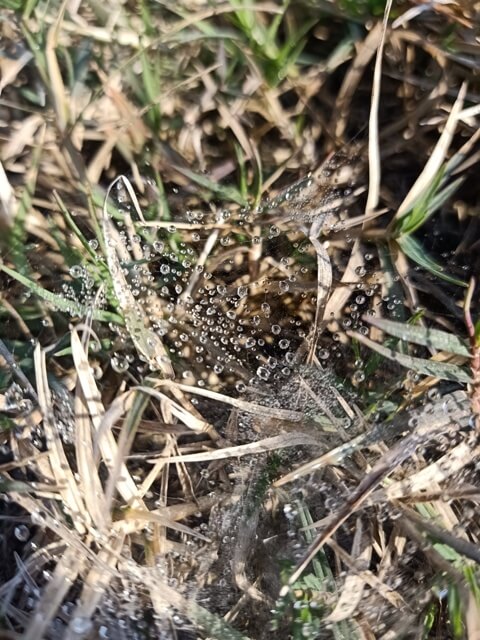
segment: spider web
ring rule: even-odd
[[[129,288],[145,315],[145,323],[161,337],[168,349],[176,376],[203,386],[235,386],[238,392],[269,382],[280,382],[289,378],[299,362],[299,348],[304,345],[313,323],[317,291],[315,255],[308,237],[310,227],[322,216],[325,230],[335,230],[353,202],[352,193],[355,176],[354,158],[336,155],[314,172],[255,209],[232,207],[207,211],[191,208],[177,213],[172,223],[159,223],[134,220],[133,209],[123,186],[119,182],[115,202],[119,215],[113,220],[116,231],[116,250]],[[113,358],[118,370],[125,370],[133,362],[127,333],[118,328],[120,346]]]

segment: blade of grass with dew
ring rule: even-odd
[[[53,195],[67,223],[85,250],[95,266],[95,268],[87,268],[89,276],[93,279],[98,288],[102,287],[107,281],[108,285],[104,289],[106,298],[109,305],[115,307],[116,299],[112,296],[111,291],[112,286],[110,273],[103,259],[99,259],[92,242],[87,240],[85,236],[77,225],[58,193],[54,190]],[[95,220],[94,227],[97,236],[94,239],[103,250],[104,246],[104,242],[97,223]],[[82,263],[85,257],[76,252],[77,259],[72,263],[65,258],[69,266]],[[59,245],[63,249],[65,242],[58,238],[58,232],[55,236]],[[92,216],[90,197],[89,199],[89,211],[91,219],[96,216]],[[118,315],[118,319],[123,325],[123,321]]]
[[[473,378],[457,365],[429,360],[406,355],[385,347],[356,332],[346,331],[348,336],[357,340],[386,358],[420,374],[461,383],[471,383]]]
[[[397,322],[381,318],[377,318],[366,315],[362,319],[369,324],[376,327],[385,332],[404,341],[436,349],[469,358],[470,354],[469,350],[465,343],[456,335],[439,330],[410,324]]]
[[[37,296],[54,307],[56,309],[72,316],[82,317],[86,315],[89,309],[84,305],[76,301],[67,299],[44,288],[33,280],[0,263],[0,269],[8,275],[22,284],[30,291]],[[93,318],[102,322],[113,322],[119,324],[123,324],[123,319],[115,313],[97,309],[93,309]]]
[[[154,370],[161,371],[168,378],[174,378],[174,371],[169,357],[161,339],[155,331],[145,325],[145,313],[135,298],[126,279],[117,254],[116,244],[112,236],[112,224],[107,205],[112,188],[122,180],[141,219],[143,218],[139,205],[130,183],[124,176],[120,176],[109,186],[103,206],[102,225],[105,243],[106,258],[111,276],[115,293],[124,318],[125,324],[134,345],[141,358],[145,360]]]
[[[32,495],[47,491],[53,495],[53,492],[58,492],[60,487],[49,484],[41,484],[37,482],[29,483],[17,480],[1,477],[2,472],[0,468],[0,490],[2,493],[10,495],[12,492],[21,493]]]
[[[447,274],[442,266],[433,260],[425,251],[425,250],[417,240],[412,235],[403,235],[395,239],[395,241],[402,251],[412,260],[427,271],[441,279],[461,287],[465,287],[467,286],[465,282]]]

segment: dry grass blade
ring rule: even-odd
[[[128,523],[130,520],[137,524],[137,526],[133,525],[129,530],[133,531],[139,528],[137,523],[154,523],[190,536],[195,537],[206,542],[210,542],[208,538],[200,533],[184,525],[179,524],[172,520],[157,512],[147,510],[143,511],[138,509],[126,509],[123,522]]]
[[[347,125],[347,120],[350,113],[351,102],[357,88],[361,80],[362,75],[374,54],[378,49],[382,36],[383,30],[381,24],[377,22],[369,32],[365,40],[358,45],[357,52],[352,64],[345,77],[341,88],[337,96],[331,128],[335,131],[335,134],[338,139],[343,139]]]
[[[42,412],[44,429],[52,472],[56,483],[63,488],[61,493],[65,506],[72,515],[74,524],[79,534],[83,534],[90,523],[90,518],[78,485],[71,470],[61,439],[57,431],[55,419],[52,410],[52,401],[47,376],[45,354],[41,346],[37,345],[34,356],[38,401]]]
[[[333,611],[325,618],[325,622],[339,622],[353,616],[363,597],[365,582],[362,576],[354,573],[349,573],[346,578],[339,598]],[[368,566],[371,560],[373,549],[365,534],[361,518],[357,518],[354,538],[351,556],[355,558],[355,563],[360,566]]]
[[[60,606],[72,585],[83,568],[85,559],[82,555],[79,555],[77,549],[67,547],[63,555],[58,561],[53,572],[53,574],[46,588],[43,592],[39,603],[32,615],[23,636],[24,640],[37,640],[43,637],[56,615]]]
[[[92,618],[116,572],[116,568],[125,538],[118,530],[110,538],[107,543],[98,553],[98,559],[101,564],[96,564],[92,567],[82,583],[82,591],[65,633],[65,640],[76,640],[79,636],[84,637],[93,630]]]
[[[405,608],[405,601],[400,595],[386,585],[374,574],[369,570],[364,570],[361,564],[359,565],[356,558],[352,558],[343,548],[331,538],[327,543],[330,548],[353,574],[360,580],[379,593],[384,600],[392,605],[395,609],[402,610]]]
[[[191,393],[195,395],[202,396],[223,403],[227,404],[243,411],[265,417],[272,417],[284,421],[290,421],[297,422],[302,419],[302,413],[292,410],[281,409],[276,407],[269,407],[256,403],[232,397],[210,390],[177,383],[158,381],[157,385],[171,385],[187,393]]]
[[[368,196],[366,206],[366,215],[373,214],[378,205],[380,193],[381,178],[380,157],[378,122],[378,114],[381,88],[382,66],[382,60],[388,23],[388,18],[390,14],[392,5],[392,0],[388,0],[385,6],[381,37],[377,52],[373,78],[372,91],[369,120],[369,135],[368,150],[369,172],[369,181]]]
[[[172,456],[168,458],[168,462],[181,462],[185,463],[194,462],[200,462],[227,459],[233,457],[238,458],[247,455],[255,455],[283,448],[298,446],[318,446],[318,439],[314,436],[304,433],[287,433],[289,434],[280,435],[243,445],[239,445],[201,453]],[[158,462],[156,459],[151,461]]]
[[[339,464],[345,458],[360,448],[369,439],[365,433],[353,439],[318,457],[302,465],[274,482],[274,486],[280,486],[296,480],[301,477],[321,469],[325,466]]]
[[[405,15],[388,27],[392,0],[322,0],[318,3],[181,0],[26,2],[8,0],[0,24],[3,52],[0,56],[0,223],[5,229],[0,258],[0,537],[4,548],[0,572],[0,627],[31,640],[200,638],[250,640],[335,638],[351,640],[477,636],[479,579],[475,501],[480,494],[475,466],[480,450],[473,428],[479,402],[474,387],[480,365],[478,342],[478,196],[474,171],[480,158],[478,10],[465,1],[396,6]],[[300,535],[310,547],[278,599],[278,593],[299,557]],[[471,281],[464,305],[462,286]]]
[[[72,329],[71,336],[72,354],[81,388],[86,401],[91,420],[95,430],[100,430],[103,416],[105,412],[97,386],[90,367],[86,353],[76,331]],[[99,441],[98,446],[108,469],[113,469],[118,458],[118,447],[111,430],[103,429],[104,435]],[[116,483],[117,489],[127,503],[135,503],[137,496],[137,488],[125,464],[122,464]]]
[[[453,448],[436,462],[409,477],[408,480],[399,481],[392,484],[384,490],[386,499],[393,500],[406,498],[411,494],[415,494],[427,490],[435,483],[441,483],[471,463],[480,452],[480,447],[472,448],[471,443],[463,442]]]
[[[79,488],[84,498],[86,507],[95,527],[101,532],[105,531],[110,523],[110,512],[107,506],[103,489],[97,469],[96,460],[92,438],[92,427],[88,411],[88,405],[81,386],[78,382],[77,384],[74,402],[76,449],[76,458],[79,480]]]

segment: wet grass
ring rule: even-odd
[[[478,17],[468,4],[395,3],[386,22],[383,2],[152,2],[11,2],[2,8],[0,218],[1,225],[0,444],[2,565],[0,589],[2,634],[14,638],[282,638],[478,638],[479,620],[477,429],[479,420],[478,229],[476,175],[478,158]],[[451,391],[466,391],[459,414]],[[427,413],[408,414],[408,408],[424,405]]]

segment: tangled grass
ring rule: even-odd
[[[2,11],[0,217],[2,225],[0,371],[3,564],[0,583],[2,637],[27,639],[270,638],[479,638],[478,519],[478,236],[476,165],[478,158],[478,10],[469,3],[397,3],[383,21],[384,2],[254,3],[152,2],[9,2]]]

